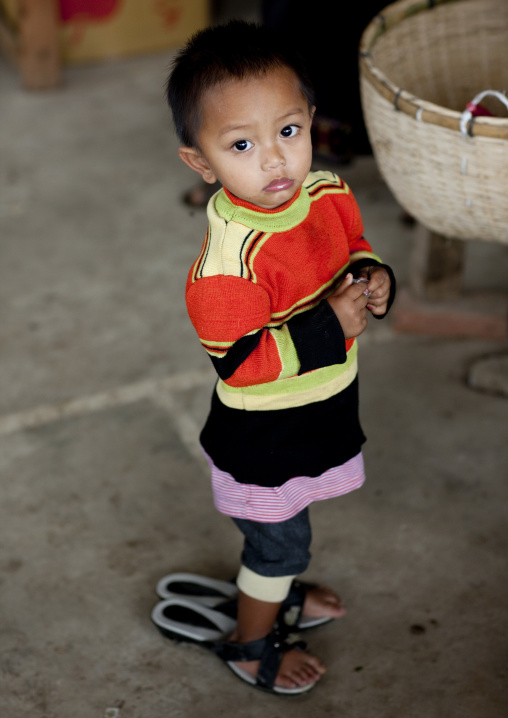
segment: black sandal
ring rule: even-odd
[[[302,615],[303,607],[308,590],[316,587],[316,584],[311,584],[294,579],[288,595],[282,604],[278,617],[278,622],[281,629],[287,633],[293,630],[304,630],[320,626],[335,620],[331,617],[313,617]]]
[[[285,636],[278,631],[274,630],[265,638],[243,644],[230,642],[216,642],[210,646],[211,650],[228,665],[231,670],[242,680],[250,685],[277,695],[299,695],[307,692],[315,686],[316,682],[293,688],[285,688],[274,685],[284,654],[288,651],[294,649],[304,651],[306,647],[305,643],[299,640],[292,640],[292,636]],[[252,675],[236,664],[240,662],[253,661],[260,660],[260,664],[257,676]]]
[[[152,621],[163,635],[179,642],[184,641],[195,643],[211,650],[224,661],[239,678],[251,685],[276,694],[285,695],[298,695],[306,692],[313,688],[316,682],[290,689],[274,685],[283,656],[290,649],[305,650],[306,644],[298,639],[297,634],[291,634],[289,626],[281,625],[265,638],[244,644],[233,642],[227,640],[236,627],[236,601],[231,601],[230,605],[233,616],[229,616],[220,608],[214,609],[183,598],[170,598],[158,603],[152,611]],[[260,660],[260,667],[256,677],[244,670],[236,662]]]

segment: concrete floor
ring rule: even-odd
[[[64,89],[35,95],[22,92],[12,71],[2,64],[0,240],[1,371],[0,416],[0,716],[7,718],[190,718],[213,716],[320,718],[504,718],[508,713],[507,520],[507,399],[471,391],[465,384],[467,369],[477,357],[507,348],[494,342],[446,340],[395,334],[388,323],[373,323],[361,339],[362,418],[369,440],[364,449],[369,478],[363,490],[313,507],[314,559],[307,577],[336,586],[350,610],[346,618],[309,634],[309,645],[330,667],[316,690],[296,700],[276,698],[245,686],[214,656],[196,646],[167,642],[150,623],[156,581],[166,572],[188,570],[230,579],[237,572],[240,540],[231,521],[215,511],[196,439],[214,383],[210,365],[187,319],[183,295],[186,274],[201,245],[206,217],[183,206],[178,197],[196,178],[176,157],[176,143],[161,95],[169,54],[68,70]],[[380,178],[372,158],[362,158],[341,172],[354,188],[375,248],[405,283],[413,230],[399,223],[399,209]],[[468,245],[468,283],[506,287],[507,249],[479,244]]]

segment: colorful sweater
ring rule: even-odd
[[[275,488],[297,477],[316,477],[358,455],[364,438],[358,419],[356,339],[345,340],[339,321],[326,300],[347,270],[356,273],[365,265],[382,264],[364,237],[360,211],[347,185],[332,172],[312,172],[294,198],[275,210],[263,210],[237,198],[224,189],[214,196],[208,206],[209,226],[200,255],[189,272],[186,293],[189,316],[219,375],[210,415],[200,437],[203,447],[221,473],[230,475],[236,484]]]

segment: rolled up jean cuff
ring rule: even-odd
[[[260,575],[243,565],[242,564],[237,579],[237,586],[242,592],[250,597],[261,601],[278,603],[283,601],[287,596],[295,576],[268,577]]]

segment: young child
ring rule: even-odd
[[[315,108],[312,89],[299,56],[263,27],[236,21],[199,32],[177,56],[168,83],[168,98],[181,144],[178,156],[209,184],[219,180],[223,187],[208,203],[209,226],[202,249],[188,276],[186,295],[189,316],[219,376],[201,442],[210,463],[215,503],[219,511],[232,517],[246,538],[237,582],[239,590],[237,629],[218,652],[240,677],[278,692],[300,693],[311,688],[326,670],[320,659],[306,652],[278,643],[271,632],[294,578],[308,567],[311,536],[308,514],[309,503],[343,494],[361,486],[364,480],[361,446],[365,439],[358,419],[357,338],[366,328],[369,313],[378,318],[386,314],[394,295],[394,275],[372,252],[364,235],[359,209],[347,185],[332,172],[310,172],[312,157],[310,129]],[[346,611],[332,590],[317,586],[308,588],[302,613],[319,618],[337,618]]]

